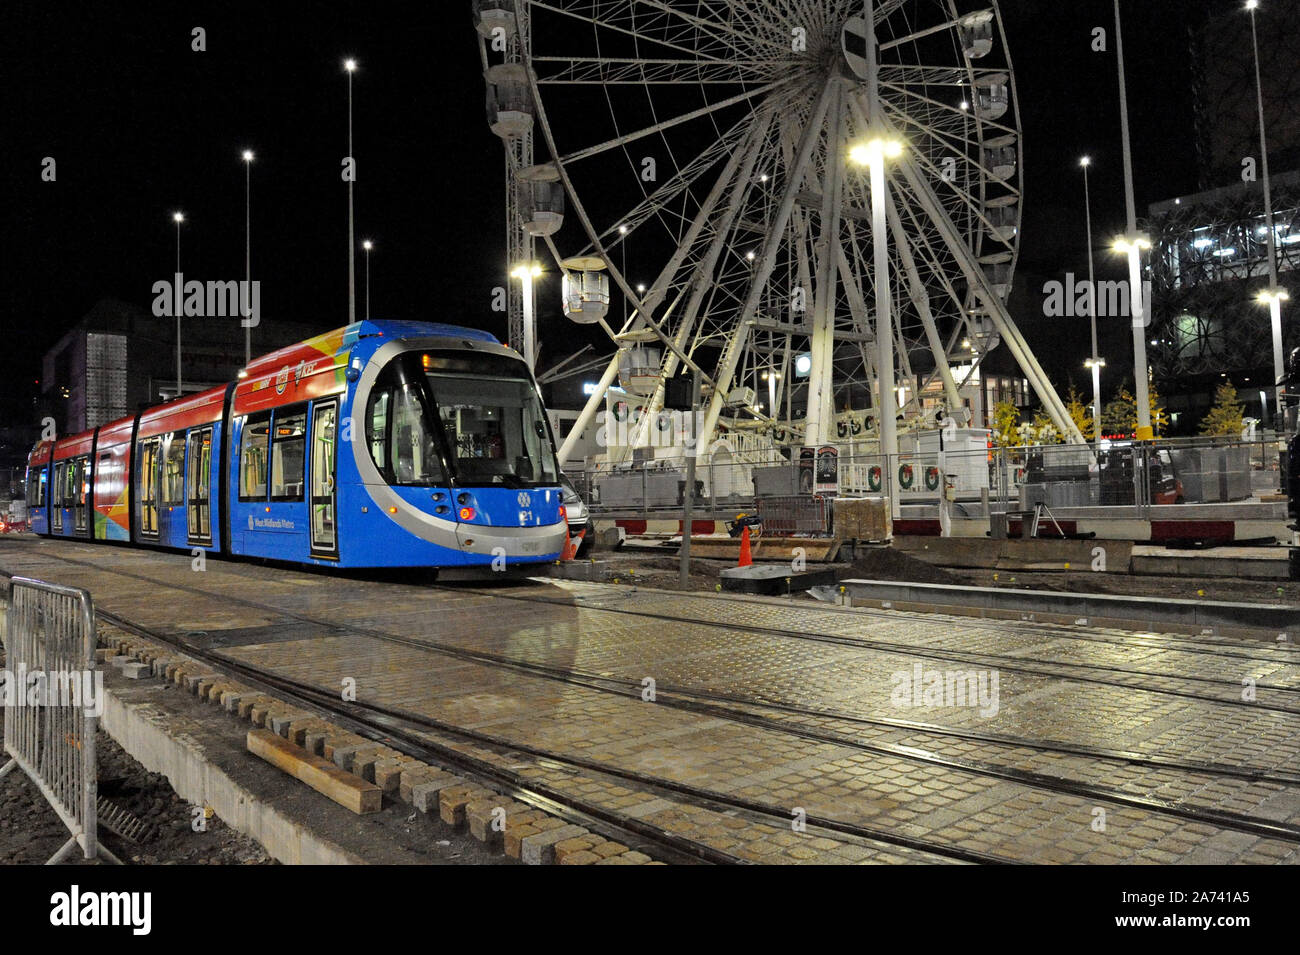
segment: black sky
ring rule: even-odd
[[[184,210],[183,269],[193,277],[240,277],[243,272],[243,148],[253,148],[253,261],[265,316],[335,327],[346,322],[346,193],[338,172],[346,147],[346,81],[340,65],[344,55],[356,56],[357,235],[374,238],[372,310],[378,316],[456,321],[505,335],[503,318],[489,309],[503,252],[501,148],[484,123],[484,89],[468,0],[354,3],[141,2],[80,4],[19,0],[0,9],[0,89],[4,89],[3,169],[0,319],[6,332],[0,409],[8,420],[23,413],[19,397],[39,373],[39,356],[98,300],[109,295],[149,307],[151,283],[170,274],[175,254],[171,211]],[[1089,50],[1093,27],[1113,28],[1109,0],[1002,0],[1016,73],[1026,146],[1022,268],[1051,276],[1084,266],[1079,154],[1091,153],[1097,236],[1118,233],[1123,217],[1114,54]],[[1194,191],[1197,179],[1186,23],[1203,4],[1176,0],[1124,0],[1138,205]],[[1074,340],[1050,329],[1034,332],[1048,368]],[[41,161],[48,155],[57,161],[57,182],[41,182]],[[191,51],[191,29],[205,28],[207,52]]]

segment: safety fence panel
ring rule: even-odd
[[[103,701],[102,676],[95,669],[96,639],[93,604],[88,591],[15,576],[12,580],[5,632],[6,666],[9,678],[4,725],[4,752],[11,758],[0,770],[0,777],[19,767],[31,779],[70,831],[71,837],[49,862],[58,862],[80,845],[85,858],[113,856],[97,842],[97,778],[95,740],[99,709]]]
[[[764,534],[780,536],[824,536],[831,531],[829,500],[819,495],[811,496],[784,496],[759,498],[756,502],[756,510],[761,519]]]

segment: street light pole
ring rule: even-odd
[[[373,242],[367,238],[362,244],[365,255],[365,317],[368,322],[370,319],[370,254],[373,248]]]
[[[1133,341],[1135,376],[1135,396],[1137,408],[1136,440],[1149,440],[1154,437],[1151,423],[1146,348],[1146,328],[1148,321],[1146,314],[1141,278],[1141,261],[1142,249],[1151,247],[1148,239],[1137,232],[1132,163],[1119,0],[1114,0],[1117,55],[1127,220],[1127,236],[1115,248],[1128,254],[1130,289],[1129,295]]]
[[[1085,364],[1091,370],[1094,400],[1093,405],[1093,417],[1094,437],[1099,443],[1101,439],[1101,413],[1102,403],[1100,385],[1100,370],[1104,365],[1098,354],[1096,303],[1096,288],[1090,206],[1089,171],[1091,160],[1089,156],[1083,156],[1080,161],[1084,177],[1086,234],[1087,238],[1088,280],[1088,306],[1091,330],[1091,357]]]
[[[1270,312],[1274,363],[1275,403],[1276,408],[1274,424],[1275,429],[1280,429],[1283,417],[1283,395],[1286,388],[1278,384],[1285,376],[1281,314],[1281,303],[1288,295],[1278,287],[1275,231],[1271,198],[1271,183],[1269,170],[1261,75],[1255,11],[1259,0],[1247,0],[1246,8],[1250,14],[1259,128],[1259,133],[1269,274],[1268,292],[1260,297],[1269,306]]]
[[[356,167],[353,152],[353,113],[352,76],[356,69],[356,61],[350,58],[344,62],[348,83],[348,157],[350,165],[348,183],[348,250],[349,325],[356,322],[355,295],[355,263],[354,210],[353,191]]]
[[[172,214],[176,229],[176,280],[178,287],[175,292],[177,336],[176,357],[176,398],[181,397],[182,381],[182,344],[181,337],[182,329],[181,325],[183,308],[184,290],[179,285],[183,280],[181,269],[181,225],[184,220],[183,212],[177,211]]]
[[[252,299],[251,278],[251,163],[255,157],[251,150],[244,150],[242,158],[246,166],[246,214],[245,297],[244,302],[251,304]],[[251,328],[247,323],[250,314],[244,314],[241,318],[241,323],[244,327],[245,347],[245,369],[251,362]]]
[[[535,342],[535,326],[533,280],[542,273],[540,269],[535,263],[522,263],[513,270],[512,276],[520,279],[522,283],[523,311],[523,357],[531,371],[534,367],[536,349]],[[639,291],[643,291],[643,287],[639,287]]]

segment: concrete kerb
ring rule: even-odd
[[[1070,623],[1085,619],[1089,624],[1161,632],[1216,633],[1274,640],[1280,634],[1300,634],[1300,607],[1275,604],[1255,604],[1215,601],[1175,602],[1160,598],[1107,595],[854,579],[839,581],[852,606],[877,605],[890,609]]]
[[[150,640],[100,624],[99,638],[104,658],[123,668],[136,668],[136,679],[151,676],[173,683],[205,702],[258,727],[264,726],[293,743],[382,788],[387,795],[457,828],[467,827],[475,839],[505,851],[505,829],[494,825],[493,809],[505,809],[507,822],[523,822],[538,835],[564,832],[563,836],[531,841],[523,861],[534,864],[555,862],[554,843],[588,831],[447,771],[351,733],[321,717],[247,687],[192,658]],[[260,842],[269,853],[283,861],[357,864],[366,860],[311,838],[311,834],[249,804],[255,801],[232,780],[202,765],[201,754],[182,755],[180,768],[171,767],[167,775],[182,796],[197,804],[210,805],[227,824]],[[168,739],[164,718],[132,720],[109,693],[104,727],[127,751],[177,749]],[[642,853],[625,850],[598,860],[608,864],[648,864],[651,860]],[[152,725],[154,730],[141,733],[141,725]],[[594,842],[617,846],[593,835]]]

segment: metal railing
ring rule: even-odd
[[[756,512],[762,523],[763,533],[779,536],[824,536],[831,532],[831,516],[828,499],[819,495],[799,496],[763,497],[756,500]]]
[[[1039,502],[1055,508],[1132,506],[1144,513],[1159,505],[1259,502],[1283,491],[1284,455],[1282,443],[1266,432],[1250,440],[1218,437],[1178,438],[1139,442],[1119,440],[1086,445],[1054,445],[946,450],[905,451],[891,458],[840,448],[837,486],[830,496],[896,496],[901,505],[935,503],[947,490],[966,514],[1029,509]],[[716,456],[699,461],[694,501],[697,519],[732,519],[737,511],[754,511],[757,500],[801,496],[816,492],[815,477],[794,451],[789,458],[779,449],[762,450],[747,443],[743,460]],[[684,468],[662,458],[633,465],[589,468],[569,475],[597,515],[640,518],[680,516],[686,491]]]
[[[95,680],[96,635],[92,602],[88,591],[15,576],[11,582],[5,630],[6,665],[10,684],[4,723],[4,751],[11,759],[0,769],[0,778],[17,768],[26,773],[70,831],[71,837],[46,864],[60,862],[79,845],[86,859],[101,856],[113,862],[119,861],[97,840],[96,706],[102,701],[102,682]]]

